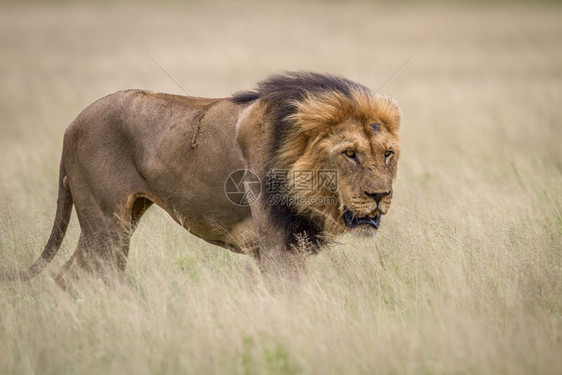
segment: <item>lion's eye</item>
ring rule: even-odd
[[[392,150],[386,150],[384,153],[385,164],[386,163],[390,160],[390,159],[394,153]]]
[[[356,155],[357,156],[355,151],[351,149],[349,149],[345,151],[344,154],[348,157],[352,159],[356,159]]]

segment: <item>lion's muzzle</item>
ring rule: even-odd
[[[362,217],[356,216],[353,212],[346,208],[345,207],[343,217],[346,224],[350,229],[352,229],[361,225],[369,225],[377,229],[379,228],[380,224],[381,217],[381,213],[377,210],[374,216],[368,215]]]

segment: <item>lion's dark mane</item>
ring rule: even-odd
[[[338,76],[309,72],[288,72],[271,76],[260,82],[255,90],[235,93],[230,100],[236,103],[244,104],[259,100],[267,105],[267,115],[273,126],[273,138],[270,145],[271,153],[266,171],[273,171],[276,167],[276,161],[279,150],[286,140],[289,132],[294,131],[294,125],[288,118],[297,112],[295,103],[303,100],[308,96],[328,92],[334,92],[350,97],[352,91],[364,91],[371,92],[368,88],[360,84]],[[307,246],[308,251],[315,253],[320,246],[325,244],[326,239],[323,235],[323,229],[322,224],[308,217],[296,212],[294,208],[286,202],[271,205],[272,196],[283,194],[283,185],[270,180],[275,176],[262,176],[263,190],[263,203],[270,207],[271,220],[276,225],[284,230],[286,243],[290,245],[299,245],[305,239],[311,246]]]

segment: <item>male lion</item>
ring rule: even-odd
[[[242,92],[228,98],[212,99],[163,94],[137,90],[122,91],[102,98],[85,109],[66,129],[60,166],[59,189],[56,215],[50,237],[39,260],[21,277],[30,278],[40,272],[55,255],[66,231],[74,203],[81,228],[77,249],[63,269],[79,267],[90,271],[111,268],[121,272],[125,269],[131,235],[145,211],[154,203],[166,210],[185,229],[210,243],[253,256],[262,270],[267,272],[296,273],[304,266],[304,254],[317,251],[334,236],[349,231],[372,235],[379,227],[381,218],[389,210],[399,154],[399,137],[400,110],[394,100],[377,94],[361,85],[343,78],[315,73],[288,73],[272,76],[259,83],[255,91]],[[245,199],[235,202],[224,191],[233,187],[245,194]],[[246,169],[243,183],[237,184],[231,173]]]

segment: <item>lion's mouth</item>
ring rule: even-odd
[[[343,217],[346,224],[350,229],[354,228],[361,225],[370,225],[376,229],[380,226],[381,214],[378,209],[374,215],[368,215],[363,217],[359,217],[352,212],[348,208],[344,208],[344,213]]]

